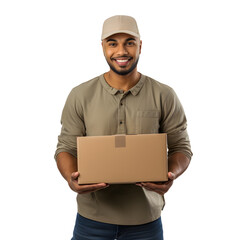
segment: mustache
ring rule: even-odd
[[[124,58],[128,58],[129,60],[133,59],[133,57],[125,55],[121,56],[115,57],[113,57],[109,59],[114,60]]]

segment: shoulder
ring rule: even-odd
[[[73,94],[85,93],[87,91],[91,91],[98,86],[99,82],[99,77],[101,76],[98,76],[94,78],[85,82],[84,82],[73,88],[71,92],[75,93]]]
[[[150,77],[145,75],[145,84],[147,88],[151,87],[153,92],[156,94],[160,95],[165,98],[171,97],[170,98],[175,96],[176,94],[172,87],[171,87],[168,85],[158,81]]]
[[[95,92],[97,88],[99,88],[100,81],[99,80],[100,76],[98,76],[92,79],[82,83],[72,89],[69,95],[70,98],[73,99],[77,100],[83,99],[87,96],[89,98]]]

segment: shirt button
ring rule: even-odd
[[[121,101],[120,105],[122,106],[123,104]]]
[[[120,125],[121,124],[124,122],[120,121]]]

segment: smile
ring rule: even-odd
[[[127,66],[129,62],[132,58],[126,58],[128,59],[124,58],[125,59],[121,58],[117,59],[118,58],[113,58],[113,59],[120,67],[124,67]]]
[[[128,59],[126,60],[115,60],[118,62],[123,63],[128,61]]]

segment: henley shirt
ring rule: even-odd
[[[167,133],[168,151],[168,155],[178,152],[183,152],[190,160],[192,155],[187,129],[187,122],[183,108],[176,94],[172,88],[149,77],[142,74],[140,79],[136,85],[126,92],[111,87],[106,81],[103,74],[72,89],[68,97],[63,110],[61,120],[62,128],[58,140],[57,149],[55,153],[55,158],[61,152],[68,152],[77,158],[77,149],[76,138],[79,136],[97,136],[123,134],[140,134]],[[134,184],[115,184],[101,190],[90,193],[77,195],[78,213],[83,216],[90,219],[101,222],[122,225],[135,225],[144,224],[155,220],[160,217],[162,209],[164,205],[164,198],[159,194],[155,192],[147,190]]]

